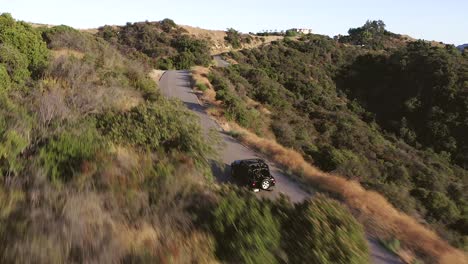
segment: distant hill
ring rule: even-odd
[[[468,44],[463,44],[456,47],[458,48],[458,49],[462,51],[467,47],[468,47]]]

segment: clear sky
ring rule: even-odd
[[[55,24],[64,24],[79,28],[93,28],[107,24],[111,25],[148,20],[153,21],[169,18],[173,19],[176,23],[211,29],[224,29],[232,27],[243,32],[256,32],[268,29],[286,29],[296,27],[312,28],[315,33],[330,35],[345,34],[350,27],[361,26],[368,19],[382,19],[390,31],[428,40],[435,40],[458,45],[468,42],[468,0],[372,0],[291,0],[287,1],[271,0],[241,0],[233,1],[211,0],[162,0],[158,1],[154,0],[84,0],[80,1],[58,0],[0,0],[0,13],[9,12],[17,19],[38,23]]]

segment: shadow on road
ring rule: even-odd
[[[205,114],[205,107],[197,103],[185,102],[184,103],[188,109],[192,110],[193,111],[197,112],[201,114]]]
[[[218,161],[211,160],[210,163],[211,169],[214,176],[219,183],[231,183],[233,182],[231,176],[230,178],[230,174],[231,170],[230,165],[222,164]]]

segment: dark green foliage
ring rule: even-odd
[[[459,210],[453,201],[448,198],[444,193],[435,191],[428,191],[422,188],[419,188],[412,191],[412,195],[413,195],[423,202],[428,210],[428,215],[433,218],[446,224],[453,224],[455,219],[459,219],[460,215],[460,211]]]
[[[4,91],[9,89],[11,84],[11,81],[8,73],[7,70],[4,65],[0,65],[0,93],[3,93]]]
[[[205,91],[209,88],[203,83],[197,83],[196,85],[197,89],[199,89],[201,91]]]
[[[372,21],[368,20],[362,27],[355,28],[351,28],[348,32],[349,36],[341,37],[339,42],[347,43],[351,43],[357,45],[362,45],[367,48],[374,49],[382,49],[389,46],[389,42],[391,42],[392,38],[396,38],[399,36],[385,29],[386,25],[382,20]]]
[[[260,114],[257,110],[253,108],[249,108],[245,102],[235,93],[229,83],[224,80],[220,75],[214,73],[209,76],[210,80],[216,91],[216,99],[223,101],[225,115],[228,120],[235,121],[241,125],[245,127],[250,128],[256,131],[261,131],[261,129],[264,124],[259,119]]]
[[[50,49],[69,49],[83,52],[88,51],[94,47],[95,43],[91,37],[75,29],[65,25],[62,25],[49,28],[42,28],[42,36],[45,41]]]
[[[11,50],[15,49],[25,57],[19,59],[17,54],[11,56],[16,56],[10,59],[18,63],[23,63],[23,59],[27,59],[27,68],[21,69],[23,72],[27,70],[33,74],[33,76],[38,76],[47,64],[48,52],[47,48],[38,31],[34,29],[29,25],[23,22],[17,22],[12,18],[10,14],[5,13],[0,16],[0,45],[8,45],[7,49]],[[26,65],[20,64],[23,68]],[[22,72],[21,77],[25,76]],[[16,61],[21,59],[21,62]]]
[[[21,156],[21,154],[27,147],[29,143],[29,136],[31,132],[32,121],[30,115],[26,112],[24,108],[19,106],[10,100],[5,92],[0,90],[0,173],[1,177],[8,175],[17,175],[23,167],[24,161]]]
[[[337,202],[324,196],[317,196],[312,200],[293,205],[283,196],[275,201],[258,200],[252,194],[242,191],[224,188],[219,200],[212,213],[210,226],[215,234],[217,255],[222,261],[246,263],[273,263],[277,262],[288,263],[368,263],[369,255],[363,227],[354,219],[350,212]]]
[[[114,27],[106,26],[99,28],[99,35],[109,42],[119,47],[121,50],[135,58],[146,61],[153,66],[163,69],[188,69],[195,65],[201,65],[208,66],[211,60],[209,45],[205,40],[197,39],[183,34],[184,30],[176,25],[171,19],[166,19],[160,22],[127,23],[127,25],[120,27]]]
[[[286,30],[285,35],[285,36],[290,37],[292,37],[300,35],[297,31],[293,30]]]
[[[165,32],[169,32],[173,29],[177,29],[178,28],[176,23],[172,20],[167,18],[165,19],[164,19],[160,22],[161,26],[164,31]]]
[[[360,57],[351,65],[343,70],[342,74],[339,78],[339,88],[344,90],[351,98],[356,98],[367,110],[375,114],[377,120],[382,127],[402,137],[406,142],[415,146],[421,144],[425,147],[429,147],[440,153],[445,152],[456,163],[468,169],[468,132],[468,125],[466,121],[468,117],[468,97],[466,91],[468,60],[452,47],[442,48],[432,47],[426,43],[419,41],[410,44],[405,48],[393,53],[389,56],[368,54]]]
[[[354,219],[350,212],[337,202],[325,197],[319,196],[310,201],[306,201],[291,208],[281,206],[277,209],[279,214],[282,215],[282,244],[290,263],[365,263],[369,261],[369,255],[363,227]]]
[[[105,149],[105,145],[94,127],[86,127],[78,130],[65,131],[49,141],[46,146],[41,149],[39,157],[44,167],[52,182],[57,183],[65,183],[73,178],[76,174],[80,173],[81,167],[84,162],[94,160],[98,151]]]
[[[228,193],[224,194],[213,213],[214,222],[212,228],[214,234],[217,241],[216,247],[217,253],[221,260],[236,263],[276,263],[274,253],[279,247],[280,238],[279,225],[278,221],[274,219],[268,204],[259,200],[255,197],[251,195],[242,195],[233,191],[229,191]]]
[[[231,46],[235,49],[240,48],[242,39],[241,33],[236,30],[232,28],[229,28],[226,32],[226,34],[225,39],[227,43],[231,44]]]
[[[0,44],[0,64],[6,70],[12,81],[17,84],[22,85],[29,78],[31,73],[28,69],[28,59],[26,54],[22,54],[19,50],[7,43],[3,43],[5,44]]]
[[[272,112],[270,130],[276,137],[277,141],[302,153],[306,159],[323,169],[357,180],[365,187],[378,191],[387,197],[392,204],[406,212],[423,214],[429,222],[437,226],[442,235],[450,233],[451,242],[458,245],[461,238],[452,223],[463,220],[466,195],[463,199],[451,197],[449,188],[452,183],[468,194],[466,183],[468,172],[456,164],[463,166],[466,155],[466,118],[467,109],[466,98],[466,58],[451,47],[435,48],[421,42],[409,44],[396,50],[375,52],[348,45],[343,45],[327,37],[315,35],[301,37],[298,41],[285,40],[256,49],[234,52],[230,54],[239,64],[215,72],[225,77],[214,81],[214,87],[229,87],[228,92],[234,96],[226,96],[224,90],[218,97],[227,107],[232,97],[245,102],[250,98],[261,103]],[[413,195],[414,188],[423,188],[431,192],[440,192],[451,201],[440,199],[433,205],[422,197]],[[261,113],[259,121],[268,117]],[[235,102],[234,106],[243,104]]]
[[[208,66],[212,59],[209,52],[209,48],[208,43],[204,40],[192,38],[183,34],[182,36],[179,36],[172,41],[172,47],[176,48],[179,53],[174,59],[175,65],[177,69],[189,69],[191,66],[198,65]]]

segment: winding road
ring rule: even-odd
[[[230,136],[222,131],[216,122],[206,113],[205,108],[199,101],[198,98],[191,88],[192,81],[190,71],[166,71],[159,81],[159,87],[163,95],[181,100],[188,108],[197,114],[200,119],[201,125],[205,133],[212,129],[217,130],[220,134],[223,143],[218,147],[221,161],[225,164],[220,166],[213,163],[212,169],[214,174],[219,182],[230,182],[230,164],[235,160],[253,158],[262,158],[266,160],[270,167],[271,172],[276,180],[276,186],[269,191],[261,191],[256,195],[272,199],[277,197],[282,193],[288,196],[292,202],[299,202],[312,196],[313,194],[301,188],[301,185],[295,181],[283,171],[274,163],[252,150],[246,147]],[[382,263],[393,264],[402,263],[400,259],[387,251],[380,245],[376,239],[368,237],[369,247],[371,254],[371,261],[378,264]],[[225,64],[216,61],[220,66]]]

